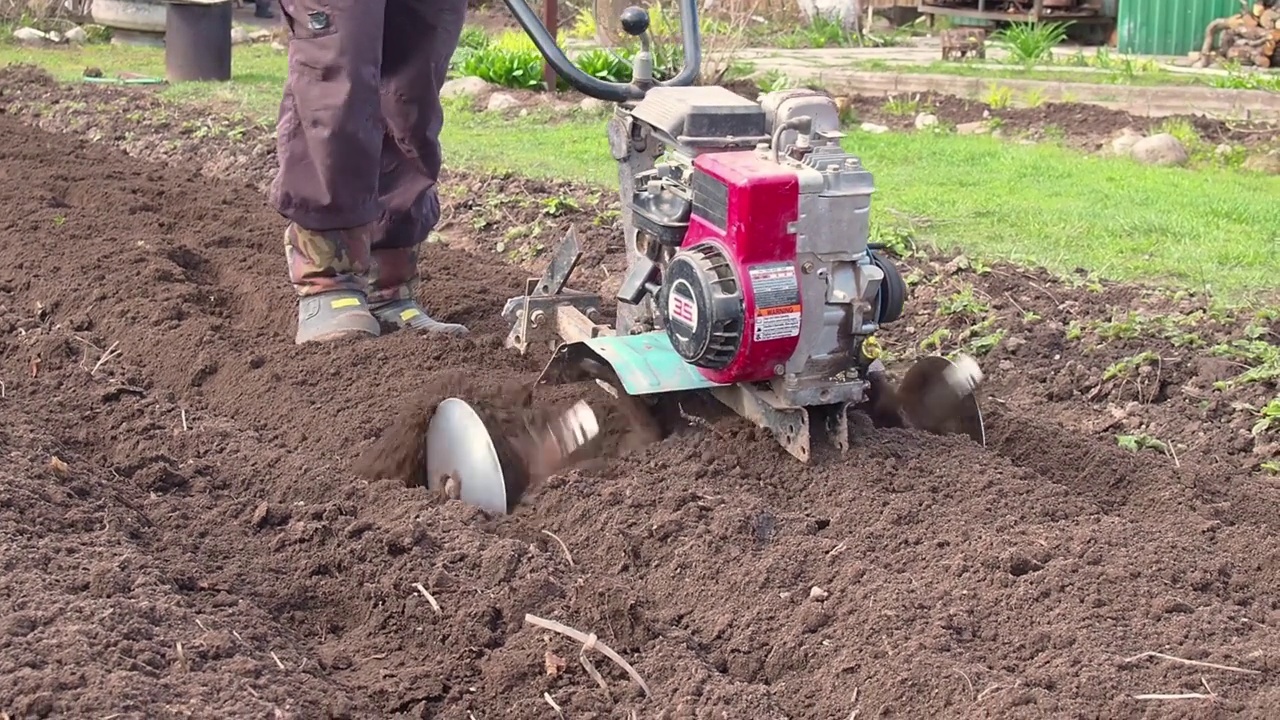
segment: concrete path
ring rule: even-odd
[[[1090,78],[1109,73],[1094,68],[1048,67],[1042,69],[1063,72],[1079,72],[1080,82],[1042,81],[881,70],[872,71],[855,67],[857,63],[876,61],[890,65],[927,65],[941,60],[937,39],[925,38],[909,46],[882,48],[849,48],[785,50],[771,48],[746,50],[734,54],[755,64],[758,72],[777,71],[796,81],[817,83],[834,92],[869,95],[887,95],[933,91],[981,100],[995,84],[1010,89],[1017,95],[1034,94],[1046,101],[1091,103],[1144,116],[1158,117],[1192,112],[1224,118],[1280,120],[1280,92],[1225,90],[1204,86],[1140,86],[1087,82]],[[1054,55],[1065,58],[1076,54],[1097,55],[1097,47],[1059,47]],[[1163,64],[1186,63],[1186,58],[1158,57],[1143,57]],[[988,61],[999,61],[1009,55],[998,48],[988,48]]]

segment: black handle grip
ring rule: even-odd
[[[632,83],[619,83],[604,81],[587,74],[574,65],[556,43],[555,37],[545,26],[525,0],[503,0],[515,18],[553,69],[573,87],[588,96],[603,100],[617,102],[642,98],[647,90]],[[684,54],[684,63],[679,75],[667,81],[656,83],[661,86],[685,86],[693,84],[700,70],[701,51],[696,0],[680,0],[680,9]]]

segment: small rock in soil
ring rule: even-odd
[[[520,101],[512,95],[504,93],[496,93],[490,97],[487,106],[488,111],[501,111],[520,107]]]
[[[467,96],[474,97],[486,94],[497,87],[478,77],[467,76],[447,81],[441,86],[440,95],[443,98],[465,97]]]
[[[860,125],[861,131],[873,134],[881,134],[889,132],[890,128],[886,126],[874,123],[865,122]]]
[[[986,122],[980,121],[963,123],[956,126],[957,133],[962,135],[985,134],[990,132],[990,128]]]
[[[250,35],[248,31],[242,27],[233,27],[231,31],[231,40],[232,44],[244,44],[251,41]]]
[[[49,42],[49,37],[45,33],[30,27],[21,27],[12,32],[12,36],[15,41],[26,44],[43,44]]]
[[[1142,164],[1162,166],[1176,166],[1185,165],[1189,160],[1189,154],[1181,142],[1171,134],[1161,133],[1140,140],[1133,145],[1131,154],[1134,159]]]
[[[1125,128],[1111,141],[1110,146],[1112,153],[1118,156],[1130,156],[1135,145],[1145,137],[1142,134],[1130,128]]]
[[[936,115],[928,113],[919,113],[915,119],[915,127],[920,130],[935,126],[938,124],[939,120]]]
[[[809,596],[810,599],[817,602],[822,602],[829,598],[829,592],[818,586],[813,586],[810,591]]]
[[[85,30],[79,27],[74,27],[67,31],[64,37],[67,42],[77,45],[88,43],[88,36]]]

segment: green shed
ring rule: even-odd
[[[1158,55],[1185,55],[1201,47],[1206,28],[1212,21],[1239,13],[1241,9],[1240,0],[1119,0],[1117,11],[1117,50],[1125,54]]]

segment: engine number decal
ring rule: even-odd
[[[673,321],[691,330],[696,329],[698,321],[698,309],[692,288],[687,281],[680,279],[674,283],[668,296],[668,317]]]
[[[790,263],[776,263],[752,266],[749,270],[750,281],[757,308],[769,308],[796,305],[800,302],[799,290],[794,265]]]
[[[800,334],[801,307],[799,290],[794,265],[789,262],[753,266],[748,270],[756,307],[753,337],[755,341],[764,341],[795,337]]]

